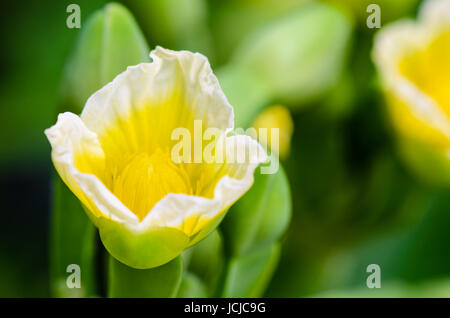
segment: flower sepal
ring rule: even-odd
[[[189,237],[184,233],[177,229],[165,227],[156,227],[146,231],[129,228],[126,224],[113,221],[109,219],[99,218],[95,223],[99,230],[101,240],[107,251],[114,257],[121,262],[131,267],[138,269],[147,269],[160,266],[170,261],[179,255],[189,244]]]

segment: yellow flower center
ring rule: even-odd
[[[183,165],[177,165],[171,160],[169,152],[164,152],[160,149],[158,149],[150,155],[146,153],[139,153],[131,156],[117,175],[113,177],[112,192],[141,220],[146,216],[153,206],[165,196],[170,193],[177,193],[192,194],[191,186],[189,177]]]
[[[450,32],[442,32],[434,37],[425,47],[414,50],[401,61],[399,65],[400,73],[413,83],[424,93],[433,98],[445,113],[450,117],[450,40]]]

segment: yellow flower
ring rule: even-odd
[[[382,29],[376,36],[373,53],[374,60],[378,68],[382,82],[386,92],[389,112],[398,135],[400,148],[405,158],[411,167],[430,180],[441,183],[450,184],[450,56],[450,0],[429,0],[424,3],[420,10],[418,22],[407,20],[396,22]]]
[[[80,117],[71,113],[59,114],[57,123],[45,132],[52,146],[52,159],[55,167],[62,179],[83,204],[88,215],[98,228],[103,243],[110,254],[123,263],[136,268],[150,268],[166,263],[203,238],[220,223],[227,209],[252,186],[254,169],[267,157],[250,153],[251,146],[262,149],[255,140],[243,135],[229,136],[234,124],[233,110],[223,93],[205,57],[199,54],[185,51],[175,52],[158,47],[150,53],[153,63],[143,63],[129,68],[89,98]],[[223,162],[176,162],[172,156],[172,151],[177,142],[173,137],[173,131],[178,128],[186,129],[194,135],[195,124],[200,121],[203,129],[214,128],[221,132],[220,140],[226,140]],[[243,147],[247,152],[244,161],[235,160],[239,153],[228,150]],[[204,143],[200,152],[209,145]]]
[[[293,121],[291,116],[289,110],[281,105],[274,105],[267,108],[256,117],[251,126],[257,130],[259,141],[264,145],[268,146],[274,154],[282,159],[286,159],[290,152],[290,147],[291,139],[294,127]],[[261,134],[263,131],[266,133]],[[278,133],[274,135],[277,131]]]

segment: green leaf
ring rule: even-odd
[[[251,123],[254,118],[270,101],[270,91],[265,87],[265,83],[252,73],[243,68],[240,65],[230,64],[225,67],[221,68],[217,71],[217,75],[220,84],[223,90],[234,110],[235,123],[235,127],[242,128],[247,128]]]
[[[243,255],[257,246],[261,246],[272,242],[278,239],[288,226],[291,215],[291,201],[289,184],[281,164],[278,170],[275,174],[262,174],[258,168],[255,173],[255,182],[251,189],[237,202],[232,206],[222,224],[222,229],[226,242],[227,252],[233,256]]]
[[[90,95],[112,80],[115,76],[124,71],[128,66],[149,61],[149,49],[144,37],[132,15],[121,5],[112,3],[105,6],[105,8],[94,13],[83,26],[72,55],[65,70],[63,81],[61,99],[61,106],[65,107],[76,113],[80,112]]]
[[[308,102],[320,96],[335,85],[341,74],[348,50],[352,28],[352,22],[340,11],[326,4],[314,2],[296,9],[273,22],[259,29],[238,48],[230,63],[246,69],[265,83],[265,87],[270,91],[270,97],[278,102],[299,106],[309,104]]]
[[[53,207],[50,240],[50,277],[51,295],[55,297],[87,297],[96,295],[97,291],[95,283],[95,268],[94,264],[96,239],[96,232],[94,226],[84,212],[79,201],[65,185],[59,177],[55,175],[53,183]],[[66,272],[67,266],[71,264],[76,264],[80,266],[81,272],[81,288],[68,288],[66,284],[67,279],[71,273]]]
[[[143,30],[148,38],[152,39],[152,42],[157,43],[162,46],[177,50],[186,50],[203,53],[211,59],[211,37],[208,25],[209,14],[208,5],[208,1],[204,0],[134,0],[125,0],[124,2],[129,9],[134,13],[140,23]]]
[[[176,298],[204,298],[208,297],[207,289],[203,282],[195,275],[189,272],[184,272],[183,276],[179,290]]]
[[[285,0],[281,1],[277,0],[239,1],[232,0],[230,1],[211,1],[212,10],[211,11],[211,27],[214,37],[215,53],[220,64],[226,62],[235,49],[241,43],[247,39],[255,30],[288,13],[297,7],[304,5],[308,0]]]
[[[164,265],[150,269],[142,270],[132,268],[127,266],[110,256],[109,259],[108,286],[108,297],[119,298],[168,298],[175,297],[178,291],[181,282],[182,274],[182,264],[181,257],[178,257]]]
[[[287,177],[282,167],[280,166],[279,171],[273,175],[273,179],[271,183],[271,190],[267,195],[264,206],[261,207],[263,211],[263,216],[259,225],[259,227],[253,240],[253,246],[258,246],[267,244],[279,239],[282,234],[284,233],[288,226],[291,218],[292,209],[290,188]]]
[[[279,259],[280,251],[279,243],[273,243],[273,244],[261,247],[250,252],[238,258],[231,259],[226,274],[224,287],[222,297],[261,297],[272,276]]]

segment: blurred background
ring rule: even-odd
[[[379,30],[367,28],[367,4],[378,3],[381,8],[381,25],[406,17],[415,18],[420,2],[416,0],[347,1],[269,0],[200,0],[138,1],[129,0],[121,2],[134,15],[151,49],[157,45],[176,50],[185,49],[200,52],[208,57],[232,105],[236,107],[236,126],[247,127],[269,106],[280,105],[287,111],[293,127],[289,150],[281,159],[291,186],[293,213],[291,223],[284,237],[280,262],[266,293],[269,297],[350,296],[450,296],[450,210],[449,188],[428,183],[410,172],[399,157],[371,54],[374,34]],[[1,47],[0,58],[0,297],[49,297],[49,236],[52,166],[50,158],[50,147],[42,131],[55,123],[59,103],[64,66],[75,45],[78,30],[66,27],[67,5],[77,3],[81,9],[81,31],[86,17],[109,2],[100,0],[58,1],[43,0],[22,2],[2,1],[0,12]],[[366,286],[368,264],[380,264],[382,284],[381,290],[370,290]]]

